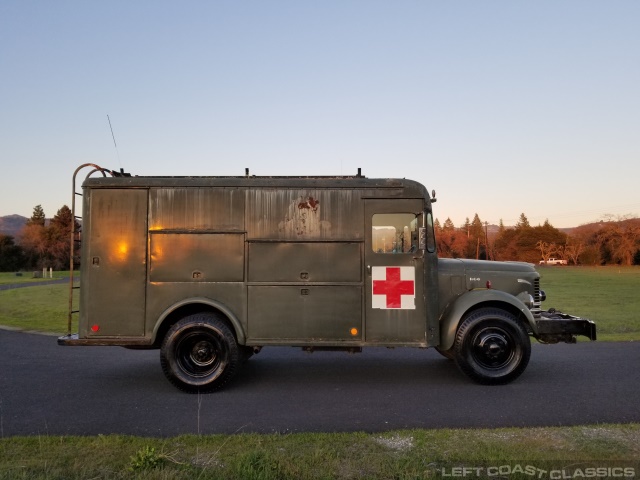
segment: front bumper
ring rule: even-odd
[[[575,343],[578,335],[585,336],[594,342],[596,339],[596,326],[594,322],[588,319],[574,316],[551,309],[550,310],[541,312],[540,318],[536,319],[537,333],[535,336],[541,343],[556,343],[560,342],[571,343]]]

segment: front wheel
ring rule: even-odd
[[[233,332],[219,314],[205,312],[187,316],[180,320],[169,329],[163,341],[160,353],[163,372],[170,382],[183,391],[192,392],[207,392],[220,389],[235,375],[241,362],[241,354]]]
[[[463,320],[457,332],[454,347],[455,360],[460,370],[478,383],[490,385],[506,384],[514,380],[523,373],[529,361],[531,350],[531,345],[527,332],[520,322],[509,312],[495,308],[482,308],[467,315]]]

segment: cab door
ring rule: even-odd
[[[422,199],[366,199],[365,204],[365,307],[365,343],[390,345],[397,344],[426,344],[426,326],[424,284],[424,252],[419,249],[419,229],[422,225],[422,218],[424,206]]]

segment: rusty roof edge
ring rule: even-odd
[[[394,178],[338,177],[303,177],[299,176],[279,177],[204,177],[187,176],[181,177],[92,177],[85,180],[82,188],[205,188],[209,187],[247,189],[257,188],[264,189],[347,189],[378,190],[371,194],[364,194],[362,198],[423,198],[427,207],[431,205],[431,198],[425,186],[415,180]]]
[[[278,177],[225,177],[203,176],[165,177],[137,176],[135,177],[92,177],[85,180],[82,186],[93,187],[196,187],[200,186],[207,187],[285,187],[289,188],[298,186],[305,187],[315,186],[325,188],[426,188],[417,181],[406,179],[382,178],[350,177],[306,177],[300,176]]]

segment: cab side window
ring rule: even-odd
[[[418,247],[418,217],[412,213],[388,213],[384,214],[374,214],[372,218],[372,247],[375,253],[388,254],[415,253]]]

